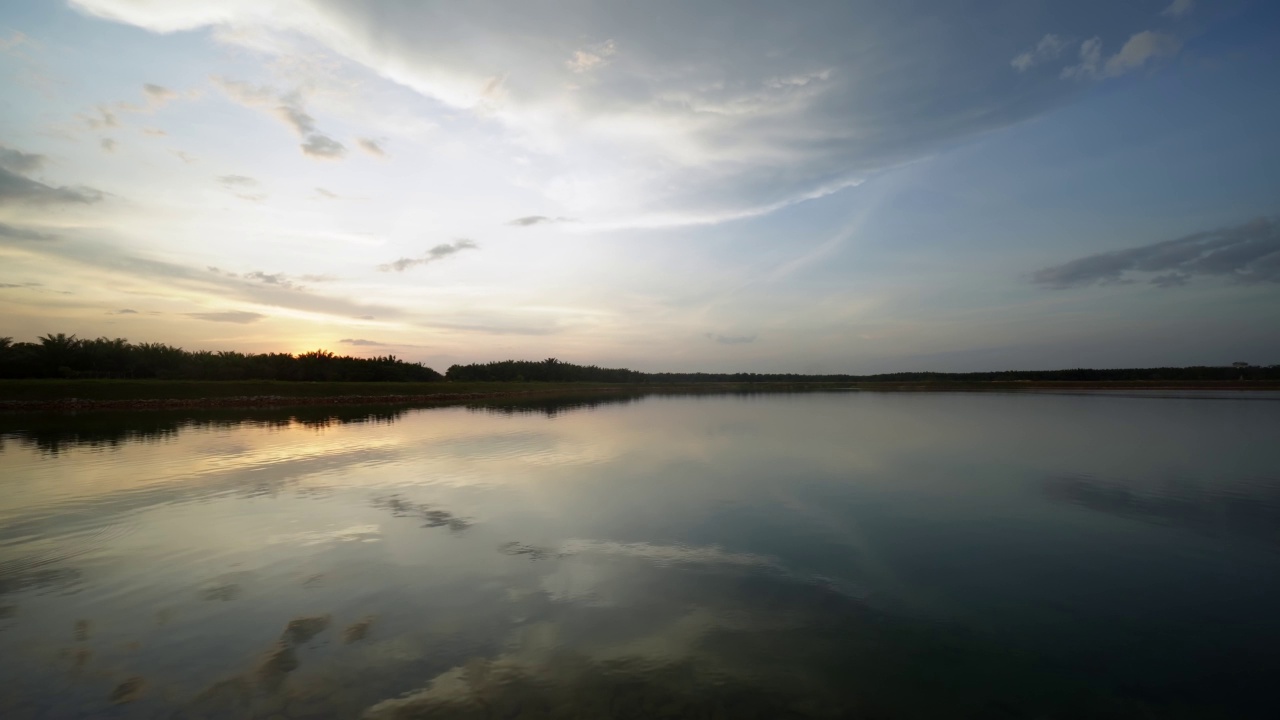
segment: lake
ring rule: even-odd
[[[0,417],[0,718],[881,718],[1276,717],[1280,653],[1280,393],[1031,393],[822,392],[818,393],[623,397],[438,408],[356,408],[204,413],[102,413]]]

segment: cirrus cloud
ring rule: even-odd
[[[184,313],[188,317],[205,321],[241,324],[247,324],[259,321],[267,317],[267,316],[260,313],[245,311],[223,311],[221,312],[193,313]]]
[[[440,244],[433,247],[420,257],[416,258],[402,257],[393,262],[380,265],[377,269],[383,272],[402,272],[407,269],[440,261],[464,250],[478,249],[478,245],[474,241],[467,239],[458,239],[451,243]]]
[[[1161,273],[1149,279],[1150,283],[1164,289],[1188,285],[1194,276],[1221,277],[1243,283],[1280,283],[1280,218],[1263,217],[1239,225],[1203,232],[1135,248],[1092,255],[1035,272],[1032,277],[1034,283],[1048,288],[1063,289],[1094,285],[1132,282],[1134,275]]]

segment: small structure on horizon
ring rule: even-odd
[[[1250,367],[1250,364],[1246,362],[1232,362],[1232,367],[1240,369],[1246,368]]]

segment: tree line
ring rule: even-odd
[[[1247,365],[1109,369],[1071,369],[1044,371],[1005,371],[960,373],[906,372],[871,375],[768,373],[648,373],[627,369],[572,364],[551,358],[540,361],[510,360],[450,366],[444,376],[423,364],[404,361],[393,356],[363,358],[337,355],[322,349],[300,354],[191,351],[160,343],[131,343],[122,338],[83,339],[59,333],[39,337],[37,342],[12,342],[12,338],[0,337],[0,378],[76,378],[327,381],[428,381],[589,382],[646,385],[686,385],[706,383],[913,383],[1055,381],[1207,381],[1280,380],[1280,365],[1262,366]]]
[[[601,368],[594,365],[586,366],[563,362],[554,357],[541,361],[524,361],[510,360],[463,365],[453,365],[446,371],[446,379],[454,381],[510,381],[571,382],[578,381],[612,383],[640,383],[645,381],[649,374],[627,369],[615,368]]]
[[[83,339],[61,333],[40,336],[37,342],[14,342],[8,337],[0,337],[0,378],[101,378],[126,379],[329,381],[438,381],[444,379],[440,373],[422,364],[406,362],[393,356],[365,358],[337,355],[323,349],[300,354],[191,351],[160,343],[131,343],[122,338]]]
[[[1041,371],[1005,371],[954,373],[932,372],[905,372],[869,375],[841,374],[751,373],[646,373],[627,369],[577,365],[551,358],[539,362],[510,360],[451,366],[446,373],[446,379],[463,381],[585,381],[658,385],[687,385],[705,383],[911,383],[1057,381],[1194,381],[1280,380],[1280,364],[1265,367],[1237,363],[1230,366],[1207,366],[1111,369],[1072,369]]]

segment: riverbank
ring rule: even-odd
[[[579,382],[423,382],[419,383],[371,382],[191,381],[147,380],[0,380],[0,412],[111,410],[152,410],[196,408],[237,408],[348,405],[428,405],[462,403],[486,400],[550,398],[568,395],[601,395],[665,393],[781,392],[837,390],[878,391],[1028,391],[1177,390],[1280,390],[1280,381],[1239,382],[1171,381],[1057,382],[1018,381],[1008,382],[833,383],[705,383],[682,385],[618,384]]]

